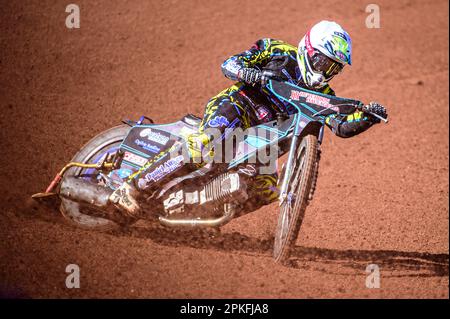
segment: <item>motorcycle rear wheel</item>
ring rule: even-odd
[[[60,212],[68,223],[72,225],[80,228],[98,231],[107,231],[116,229],[132,224],[135,220],[126,216],[119,216],[113,220],[87,213],[83,209],[79,203],[65,198],[61,198]],[[85,163],[95,163],[101,155],[107,152],[111,155],[118,150],[119,146],[130,130],[130,126],[126,125],[120,125],[109,129],[97,135],[84,145],[75,155],[71,161]],[[81,178],[87,178],[95,181],[95,177],[99,174],[95,169],[82,169],[74,166],[67,171],[61,181],[60,185],[64,185],[64,180],[69,176],[75,176]]]
[[[290,184],[287,191],[288,196],[280,206],[280,212],[275,235],[273,254],[275,261],[282,264],[286,263],[290,256],[290,252],[295,245],[304,217],[306,208],[312,198],[313,189],[318,167],[319,144],[316,136],[312,135],[305,135],[296,150],[296,156],[294,164],[290,174]]]

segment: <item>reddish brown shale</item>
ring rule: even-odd
[[[2,203],[0,218],[0,288],[2,296],[59,297],[225,298],[229,297],[288,298],[448,298],[448,153],[448,34],[448,1],[377,1],[381,11],[381,29],[365,28],[367,1],[304,1],[288,0],[274,6],[272,1],[78,1],[81,15],[80,29],[65,28],[65,2],[41,1],[5,1],[0,7],[0,112],[2,163],[0,167]],[[85,142],[98,133],[119,123],[122,118],[137,118],[144,113],[158,122],[170,122],[189,112],[201,115],[207,99],[232,83],[221,75],[220,65],[229,56],[248,48],[260,37],[280,38],[296,45],[310,25],[322,19],[332,19],[342,24],[352,36],[354,47],[353,65],[332,81],[337,94],[366,101],[375,100],[389,107],[389,125],[379,125],[353,139],[340,139],[326,131],[316,196],[308,208],[290,268],[275,264],[271,257],[272,239],[278,212],[276,203],[233,221],[224,227],[220,236],[210,239],[179,232],[167,232],[156,226],[141,223],[122,234],[95,233],[70,228],[52,211],[36,211],[23,205],[30,195],[44,189],[55,174]],[[65,288],[66,266],[72,262],[80,266],[81,289]],[[381,272],[381,289],[366,289],[366,266],[377,263]]]

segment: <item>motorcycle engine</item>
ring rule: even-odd
[[[184,213],[196,211],[200,208],[209,211],[213,210],[227,202],[233,202],[242,203],[246,201],[248,197],[247,192],[247,186],[238,173],[225,173],[218,176],[206,184],[196,189],[180,189],[169,194],[163,201],[164,211],[170,215],[177,213]]]

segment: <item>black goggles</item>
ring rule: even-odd
[[[340,63],[333,60],[320,52],[315,50],[312,56],[308,56],[310,64],[314,71],[320,73],[327,78],[330,78],[335,75],[341,72],[344,66],[344,65]]]

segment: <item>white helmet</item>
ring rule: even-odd
[[[316,89],[325,86],[328,82],[332,78],[341,71],[346,64],[351,65],[351,58],[352,48],[351,39],[348,33],[338,24],[334,22],[324,20],[313,26],[301,40],[298,47],[297,60],[304,83],[309,87]]]

